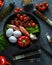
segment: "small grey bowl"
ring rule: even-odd
[[[1,10],[4,4],[4,0],[3,0],[3,4],[0,8]]]

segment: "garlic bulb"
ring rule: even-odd
[[[36,35],[30,34],[31,41],[32,40],[36,40],[37,39]]]

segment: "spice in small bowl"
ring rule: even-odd
[[[22,0],[23,4],[23,6],[28,5],[33,3],[33,0]]]

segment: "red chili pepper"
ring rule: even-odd
[[[17,44],[21,47],[26,47],[30,44],[30,40],[28,36],[20,36],[18,39],[18,40]]]

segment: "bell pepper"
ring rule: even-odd
[[[18,40],[17,44],[21,47],[26,47],[30,44],[30,40],[28,36],[20,36],[18,39]]]

